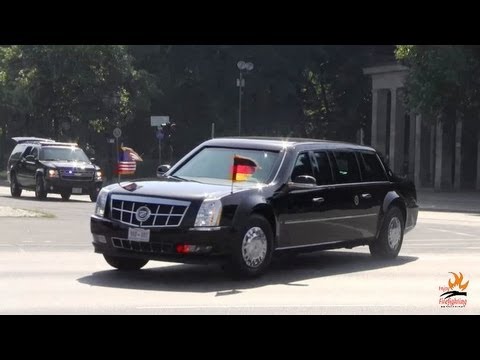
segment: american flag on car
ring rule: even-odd
[[[136,169],[136,161],[144,161],[132,148],[122,146],[119,156],[118,169],[118,174],[123,175],[131,175],[135,173]]]

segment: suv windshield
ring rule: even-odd
[[[251,159],[255,161],[258,165],[254,173],[244,182],[249,183],[266,183],[271,175],[279,155],[278,152],[262,150],[254,150],[211,147],[205,147],[184,164],[176,171],[172,175],[182,178],[201,182],[227,184],[231,184],[233,161],[235,155]]]
[[[39,159],[49,161],[68,161],[83,162],[88,163],[90,162],[88,158],[82,149],[73,147],[45,147],[41,149]]]

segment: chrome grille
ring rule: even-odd
[[[111,197],[111,218],[122,223],[136,227],[151,228],[157,227],[161,228],[170,227],[178,227],[181,223],[186,212],[191,202],[161,198],[124,195],[119,195],[113,194]],[[139,221],[136,217],[136,211],[142,207],[147,207],[150,211],[151,215],[144,221]]]
[[[93,180],[94,173],[95,172],[76,169],[68,170],[63,169],[59,171],[60,175],[61,178],[66,180],[81,181],[88,181]]]

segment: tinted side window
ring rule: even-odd
[[[25,149],[25,145],[21,145],[19,144],[18,146],[17,144],[12,152],[11,156],[11,160],[19,160],[24,149]]]
[[[332,183],[332,176],[331,169],[327,153],[325,152],[315,152],[314,154],[318,167],[318,173],[316,177],[317,179],[317,185],[321,185],[330,184]]]
[[[339,183],[351,183],[360,182],[360,175],[358,166],[356,158],[354,153],[350,151],[334,151],[333,153],[337,167],[336,172],[336,181]]]
[[[302,153],[298,155],[293,171],[292,170],[291,180],[294,181],[297,176],[304,175],[308,175],[314,177],[314,176],[311,164],[308,153]]]
[[[386,175],[378,157],[373,153],[360,153],[362,159],[363,157],[363,162],[361,162],[362,172],[364,182],[365,181],[387,181]]]
[[[27,146],[25,150],[23,151],[22,156],[23,157],[25,157],[30,154],[31,150],[32,150],[32,146]]]

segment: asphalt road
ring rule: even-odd
[[[421,212],[416,229],[406,235],[400,256],[392,261],[376,261],[371,258],[366,247],[344,250],[319,252],[300,256],[292,260],[275,263],[271,271],[262,278],[248,281],[233,281],[216,266],[198,266],[156,262],[150,262],[142,271],[132,274],[121,273],[110,268],[100,255],[93,253],[89,228],[89,216],[95,207],[86,196],[73,196],[69,202],[63,202],[57,195],[49,195],[45,202],[35,201],[32,192],[24,192],[21,199],[11,199],[7,187],[0,187],[0,206],[42,211],[52,214],[53,218],[17,218],[0,216],[0,313],[5,314],[476,314],[480,313],[480,266],[480,214],[469,214],[438,212]],[[440,294],[453,277],[449,272],[463,272],[464,282],[469,280],[465,307],[442,308],[439,304]]]

